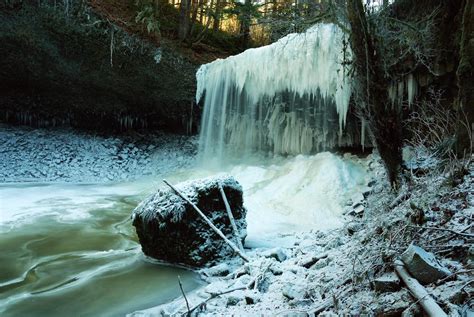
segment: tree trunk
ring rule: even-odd
[[[202,6],[202,0],[192,0],[192,7],[191,5],[192,11],[192,15],[190,23],[190,33],[191,35],[194,34],[195,23],[197,22],[197,17],[199,8]]]
[[[473,86],[474,78],[474,0],[465,0],[465,3],[462,22],[462,34],[460,46],[460,60],[457,71],[458,85],[459,89],[458,96],[458,115],[457,138],[457,152],[460,154],[472,154],[473,142],[472,137],[472,133],[474,129],[474,84]]]
[[[178,32],[178,38],[182,41],[186,39],[189,31],[190,10],[191,8],[191,0],[181,0],[180,7],[179,19]]]
[[[214,14],[213,27],[213,32],[217,32],[219,29],[220,22],[221,6],[221,0],[216,0],[216,5]]]
[[[251,8],[250,8],[252,4],[251,0],[245,0],[245,8],[244,15],[241,20],[240,32],[242,36],[242,48],[245,49],[249,47],[250,37],[251,14]]]
[[[402,145],[401,113],[399,107],[392,107],[388,94],[388,82],[384,75],[379,53],[376,48],[374,43],[373,34],[370,34],[367,21],[362,2],[361,0],[347,0],[347,7],[348,19],[352,29],[351,36],[351,45],[354,58],[354,65],[356,73],[356,86],[359,99],[355,101],[361,111],[361,113],[369,123],[375,139],[375,143],[386,168],[390,183],[394,188],[398,187],[399,181],[399,175],[402,159],[401,151]]]

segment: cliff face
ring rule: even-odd
[[[100,16],[82,0],[71,0],[60,5],[44,2],[40,4],[29,2],[0,4],[0,121],[41,126],[69,125],[80,128],[117,131],[132,128],[149,128],[180,132],[194,132],[198,111],[193,107],[195,90],[195,73],[198,63],[182,55],[174,48],[163,43],[159,46],[150,41],[142,40],[137,36],[126,32],[111,20]]]

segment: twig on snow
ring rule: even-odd
[[[185,300],[187,308],[187,316],[190,317],[191,315],[191,313],[189,303],[184,291],[182,283],[179,274],[178,276],[178,280],[181,292]]]

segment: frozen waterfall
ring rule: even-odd
[[[344,54],[349,54],[344,49],[343,33],[337,26],[330,24],[318,24],[302,34],[291,34],[268,46],[248,50],[238,55],[223,59],[201,66],[197,74],[197,102],[204,98],[204,106],[200,137],[200,152],[204,160],[228,158],[234,156],[241,157],[257,151],[278,154],[308,154],[339,146],[348,146],[354,143],[353,136],[345,131],[351,88],[346,79],[347,70],[343,69]]]

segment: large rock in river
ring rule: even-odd
[[[188,265],[194,267],[200,267],[214,264],[233,255],[233,251],[208,225],[190,205],[168,188],[162,188],[139,204],[133,213],[133,223],[135,227],[144,253],[151,257],[168,262]],[[243,194],[241,185],[232,177],[214,177],[179,184],[175,186],[198,206],[201,210],[230,240],[235,242],[231,225],[226,212],[225,206],[218,187],[219,183],[222,185],[232,210],[238,228],[243,242],[246,235],[246,210],[243,205]]]

